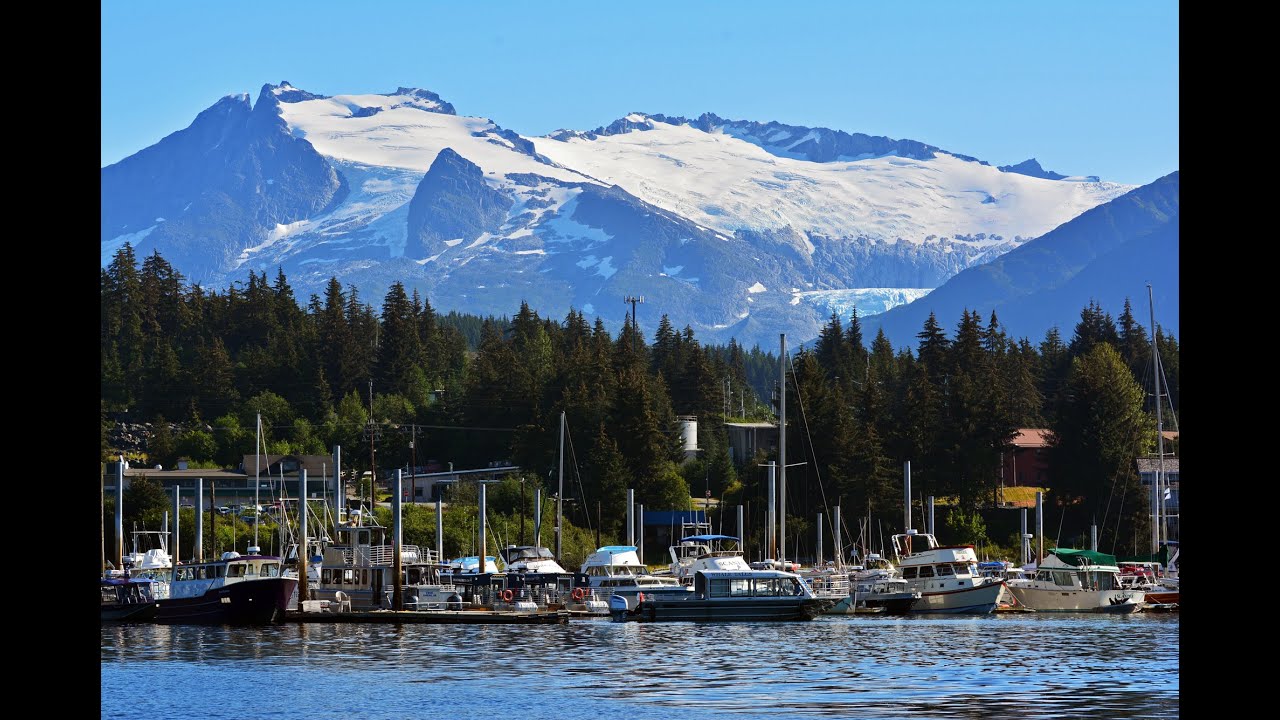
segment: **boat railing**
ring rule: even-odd
[[[834,597],[841,598],[849,596],[851,591],[851,584],[847,573],[823,573],[821,574],[804,575],[800,576],[809,584],[812,591],[816,596],[826,598]]]
[[[353,564],[358,565],[387,566],[394,564],[394,545],[370,545],[356,548]],[[434,562],[434,560],[423,560],[423,554],[418,545],[402,545],[402,563]],[[434,551],[429,551],[428,555],[434,558]],[[344,551],[344,559],[347,552]]]

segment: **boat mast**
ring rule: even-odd
[[[123,455],[119,455],[119,461],[117,466],[115,516],[115,532],[116,536],[115,547],[115,567],[123,570],[123,550],[124,546],[123,533],[123,478],[124,460]]]
[[[1155,500],[1153,511],[1155,515],[1155,527],[1153,527],[1153,554],[1159,552],[1161,539],[1167,539],[1166,519],[1164,509],[1164,497],[1162,485],[1164,472],[1163,430],[1161,392],[1161,377],[1153,302],[1152,287],[1148,282],[1148,289],[1151,326],[1153,373],[1155,384],[1155,399],[1157,427],[1158,462],[1154,484]]]
[[[778,510],[780,525],[780,547],[778,559],[782,561],[785,568],[786,544],[786,466],[785,422],[786,416],[786,378],[785,369],[787,360],[785,334],[780,334],[780,341],[781,352],[780,356],[779,413],[779,471]]]
[[[299,541],[297,547],[298,570],[299,578],[298,585],[299,611],[303,608],[302,602],[309,600],[308,565],[308,540],[307,471],[305,467],[300,469],[299,524]],[[281,508],[283,516],[284,503],[282,497]]]
[[[556,562],[563,562],[562,550],[563,518],[562,510],[563,504],[564,445],[564,437],[566,417],[563,410],[560,417],[559,451],[559,471],[556,524],[555,528],[556,542]]]
[[[259,542],[258,532],[260,500],[259,496],[260,478],[261,444],[261,414],[257,412],[256,422],[255,459],[254,530],[254,540],[253,545],[258,548]]]

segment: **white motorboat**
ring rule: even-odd
[[[579,570],[587,579],[586,595],[578,599],[584,610],[593,614],[609,614],[610,597],[616,595],[625,601],[627,610],[634,610],[641,594],[650,595],[663,592],[687,593],[692,591],[692,586],[683,584],[673,575],[654,575],[639,560],[636,545],[611,545],[601,547],[587,557]]]
[[[978,572],[976,554],[973,545],[940,546],[932,534],[922,533],[910,529],[905,533],[892,536],[896,564],[909,590],[921,592],[921,598],[911,609],[911,613],[971,613],[982,614],[994,611],[1005,585],[1000,579],[982,577]]]
[[[1120,580],[1120,571],[1114,556],[1096,551],[1058,548],[1054,550],[1039,563],[1034,579],[1010,581],[1007,585],[1022,606],[1038,612],[1135,612],[1141,609],[1146,597],[1142,591],[1123,587]]]

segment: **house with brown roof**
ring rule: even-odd
[[[1019,428],[1011,443],[1013,449],[1003,452],[1002,485],[1014,487],[1024,486],[1035,487],[1050,487],[1049,474],[1049,453],[1051,430],[1039,428]]]

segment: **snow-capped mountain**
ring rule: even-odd
[[[1064,339],[1069,340],[1082,308],[1095,301],[1114,317],[1120,316],[1126,297],[1138,308],[1146,304],[1146,283],[1151,283],[1161,326],[1178,335],[1179,284],[1180,173],[1176,171],[1092,209],[991,262],[962,271],[928,295],[893,308],[862,323],[865,333],[882,329],[895,347],[912,343],[931,312],[950,334],[966,309],[978,311],[985,323],[994,311],[1007,334],[1039,342],[1050,327],[1058,327]]]
[[[545,316],[560,317],[572,306],[602,317],[616,330],[625,314],[624,295],[645,295],[640,327],[650,333],[662,313],[708,340],[772,343],[779,332],[810,339],[834,309],[846,315],[851,297],[863,315],[909,301],[974,264],[990,260],[1131,188],[1090,178],[1035,178],[1027,163],[1001,168],[922,143],[815,128],[725,120],[709,113],[692,120],[636,112],[595,131],[559,131],[544,137],[524,137],[487,119],[464,116],[433,92],[405,87],[386,94],[320,96],[285,84],[264,86],[252,106],[247,95],[228,96],[197,116],[192,125],[102,171],[102,263],[127,241],[142,253],[157,249],[191,279],[217,287],[252,270],[283,268],[300,295],[319,291],[331,275],[358,286],[374,304],[394,280],[419,289],[439,308],[509,315],[523,299]]]

